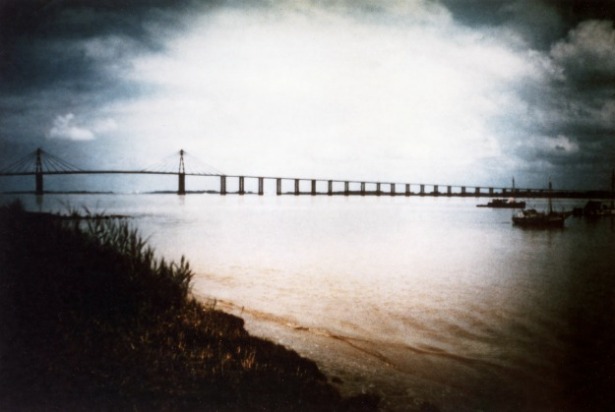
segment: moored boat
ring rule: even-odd
[[[505,199],[507,198],[496,198],[485,204],[480,204],[476,207],[500,208],[517,208],[524,209],[526,205],[526,201],[517,201],[513,198]],[[515,180],[513,176],[512,181],[512,191],[511,189],[512,196],[515,196]]]
[[[500,208],[520,208],[522,209],[526,207],[526,201],[517,201],[513,199],[496,198],[486,204],[481,204],[477,205],[477,207]]]
[[[563,227],[566,219],[571,214],[566,212],[540,212],[534,209],[527,209],[512,217],[513,224],[523,227],[552,228]]]
[[[615,216],[615,208],[612,204],[608,205],[600,201],[590,200],[586,204],[583,208],[578,207],[573,209],[573,216],[593,217],[610,216]]]
[[[613,169],[611,177],[611,184],[610,205],[605,202],[596,200],[589,200],[583,208],[579,207],[573,209],[573,215],[577,216],[592,217],[611,216],[615,216],[615,169]]]
[[[562,228],[566,219],[573,213],[571,212],[556,212],[553,210],[551,198],[552,185],[549,179],[549,195],[548,200],[549,204],[549,208],[547,212],[541,212],[534,209],[527,209],[518,213],[512,217],[513,224],[521,227],[536,228]]]

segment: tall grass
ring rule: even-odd
[[[127,220],[106,219],[91,215],[85,219],[59,219],[53,216],[28,213],[18,204],[0,207],[0,410],[88,410],[201,411],[285,410],[296,411],[376,410],[377,398],[372,396],[343,399],[314,363],[278,345],[250,336],[244,328],[243,319],[201,306],[189,293],[193,274],[185,257],[176,263],[159,258]]]

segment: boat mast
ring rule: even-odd
[[[550,215],[553,211],[552,206],[552,201],[551,197],[552,187],[551,177],[549,177],[548,186],[548,197],[549,213]]]
[[[611,210],[615,209],[615,203],[614,205],[615,199],[615,169],[612,170],[611,185]]]

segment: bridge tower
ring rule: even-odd
[[[35,191],[36,195],[42,195],[44,191],[43,180],[43,174],[42,161],[41,157],[42,155],[42,151],[39,147],[36,152],[35,175]]]
[[[178,184],[178,195],[185,195],[185,173],[184,156],[184,152],[182,148],[179,153],[180,153],[180,158],[178,175],[179,179]]]
[[[615,169],[612,170],[611,183],[611,210],[615,209]]]

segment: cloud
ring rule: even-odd
[[[251,168],[276,173],[313,173],[314,166],[300,166],[307,155],[314,162],[328,162],[327,167],[333,167],[332,152],[339,156],[334,175],[388,174],[390,178],[405,176],[412,178],[434,169],[457,180],[458,171],[476,160],[501,155],[498,137],[490,124],[501,110],[517,111],[518,100],[511,91],[511,85],[544,77],[546,62],[470,30],[453,24],[440,9],[435,11],[437,18],[401,19],[399,14],[379,10],[369,18],[359,18],[338,9],[298,10],[281,8],[249,14],[239,10],[222,10],[194,19],[183,36],[169,39],[164,49],[168,52],[141,56],[133,61],[132,80],[149,86],[156,94],[119,105],[118,110],[132,114],[125,121],[146,136],[177,135],[217,157],[236,160],[236,165],[223,169]],[[251,164],[239,163],[245,157],[253,159]]]
[[[605,81],[615,84],[615,32],[612,21],[589,20],[581,23],[573,30],[569,34],[566,40],[559,41],[552,47],[550,54],[555,62],[562,67],[567,78],[585,88],[590,87],[602,87]]]
[[[555,137],[548,137],[538,140],[538,148],[545,153],[552,155],[564,156],[568,156],[576,153],[579,151],[579,147],[577,143],[573,141],[567,136],[560,135]]]
[[[117,125],[115,121],[111,119],[103,119],[93,122],[90,127],[79,125],[73,113],[68,113],[64,115],[59,115],[54,119],[53,124],[46,136],[51,139],[61,139],[77,141],[84,141],[96,139],[96,133],[103,133],[112,131],[117,129]]]
[[[64,115],[60,115],[56,117],[51,128],[48,133],[48,137],[52,139],[64,139],[80,141],[88,140],[92,140],[95,136],[93,132],[85,128],[75,125],[75,116],[71,113]]]
[[[40,144],[42,135],[48,138],[46,144],[62,146],[62,141],[96,140],[103,150],[121,151],[120,145],[164,153],[183,147],[191,151],[207,153],[207,160],[228,171],[335,176],[453,181],[461,179],[498,184],[495,175],[510,176],[511,170],[561,166],[567,171],[579,162],[588,168],[612,161],[615,131],[615,79],[612,8],[598,10],[587,2],[574,2],[580,16],[571,16],[570,2],[519,0],[504,3],[488,0],[388,1],[352,0],[321,1],[273,0],[265,2],[188,0],[179,4],[162,0],[139,2],[78,0],[69,2],[0,1],[0,139],[26,145]]]

